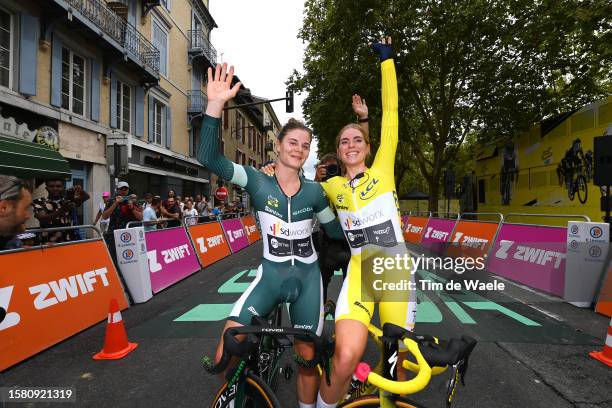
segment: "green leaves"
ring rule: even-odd
[[[305,116],[319,139],[320,153],[334,150],[333,141],[339,129],[353,119],[350,106],[352,93],[357,93],[366,98],[370,111],[372,139],[376,142],[379,136],[380,110],[380,66],[366,44],[387,34],[392,35],[396,56],[400,104],[400,138],[408,151],[398,152],[396,176],[418,169],[430,186],[430,192],[437,192],[443,168],[452,165],[461,145],[469,134],[479,143],[510,137],[546,117],[576,108],[612,92],[611,72],[612,66],[612,7],[608,0],[505,0],[389,0],[306,0],[304,24],[299,36],[308,43],[304,59],[304,74],[293,74],[288,82],[296,89],[310,92],[303,105]]]

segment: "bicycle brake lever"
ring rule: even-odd
[[[456,388],[459,370],[458,369],[458,365],[453,365],[452,368],[452,373],[447,390],[446,407],[450,408],[454,395]]]

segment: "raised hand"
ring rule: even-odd
[[[377,43],[370,44],[370,46],[379,56],[381,62],[389,59],[393,58],[394,53],[393,52],[392,44],[392,40],[390,36],[386,36],[381,42]]]
[[[352,97],[352,108],[353,112],[357,115],[359,119],[363,119],[368,118],[368,108],[365,99],[362,99],[359,95],[355,94]]]
[[[220,117],[226,102],[235,97],[241,85],[240,81],[232,87],[231,84],[233,79],[234,67],[230,65],[229,72],[227,70],[227,62],[222,65],[217,65],[215,69],[214,76],[211,68],[208,68],[207,96],[208,100],[206,114],[213,117]]]

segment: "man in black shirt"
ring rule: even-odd
[[[4,175],[0,175],[0,250],[16,249],[22,246],[21,241],[15,236],[25,230],[25,223],[31,215],[31,207],[32,199],[31,188],[25,181],[13,176]]]

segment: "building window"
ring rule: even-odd
[[[162,0],[160,1],[161,5],[163,5],[166,10],[170,11],[170,9],[171,3],[170,5],[171,0]]]
[[[117,80],[117,97],[116,104],[117,120],[118,128],[125,132],[130,133],[131,129],[132,95],[132,88],[128,85]]]
[[[62,48],[62,108],[66,109],[76,114],[83,115],[85,108],[85,94],[86,74],[85,59],[71,50],[66,48]]]
[[[248,147],[249,149],[253,149],[253,128],[249,126],[248,129]]]
[[[12,62],[12,54],[13,28],[12,15],[0,9],[0,86],[9,87],[11,86]]]
[[[479,203],[486,203],[485,190],[485,179],[479,179],[478,182],[478,191]]]
[[[160,73],[165,76],[168,76],[168,66],[167,61],[168,55],[167,51],[168,47],[168,33],[161,27],[162,26],[155,21],[153,23],[153,32],[152,36],[153,40],[153,45],[159,50],[160,54]]]
[[[153,110],[154,114],[153,126],[154,128],[154,142],[157,144],[162,145],[165,137],[165,106],[161,102],[157,100],[153,100],[154,108]]]

